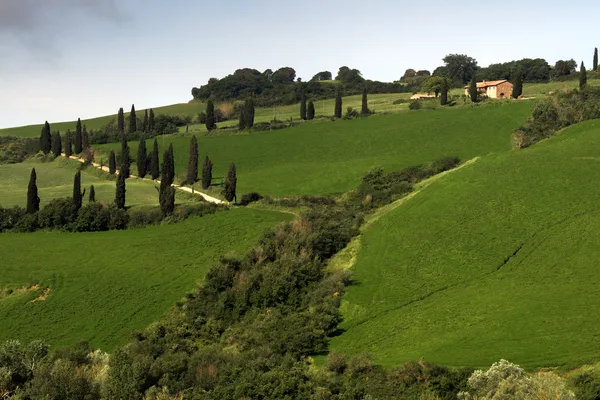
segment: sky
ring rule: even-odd
[[[238,68],[275,69],[291,66],[304,81],[320,71],[327,70],[335,75],[341,65],[359,69],[366,79],[389,81],[398,80],[408,68],[434,70],[446,54],[459,53],[474,57],[481,66],[523,58],[545,58],[552,66],[557,59],[571,59],[591,65],[594,47],[600,47],[600,35],[596,29],[600,11],[600,0],[529,0],[493,2],[477,0],[431,0],[427,2],[412,0],[306,0],[298,1],[262,0],[0,0],[0,128],[87,118],[115,113],[120,107],[141,109],[190,101],[192,87],[206,84],[209,78],[226,76]]]

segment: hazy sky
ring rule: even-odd
[[[321,70],[329,70],[335,75],[341,65],[359,69],[365,78],[386,81],[396,80],[409,68],[434,70],[447,53],[465,53],[477,59],[480,66],[527,57],[544,57],[552,64],[558,59],[573,59],[591,65],[594,46],[600,47],[600,34],[597,29],[600,12],[600,1],[510,0],[495,2],[476,0],[431,0],[427,2],[412,0],[304,0],[298,1],[260,0],[0,0],[0,127],[69,120],[115,113],[119,107],[129,108],[134,102],[137,109],[189,101],[191,87],[205,84],[210,77],[223,77],[241,66],[261,70],[292,66],[305,81]]]

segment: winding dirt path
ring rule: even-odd
[[[191,188],[184,186],[180,186],[175,184],[171,184],[175,189],[203,197],[207,201],[216,204],[229,204],[226,202]],[[96,168],[109,173],[109,166],[102,166],[98,163],[92,162],[91,165]],[[156,183],[160,184],[160,180],[154,180],[146,178],[140,178],[134,175],[130,175],[130,178],[134,178]],[[71,159],[83,163],[86,161],[82,158],[80,158],[72,155],[68,157]],[[67,157],[63,152],[60,156]],[[120,170],[116,170],[117,175]]]

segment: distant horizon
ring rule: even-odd
[[[447,54],[466,54],[476,59],[480,67],[526,58],[544,58],[551,66],[559,59],[571,59],[591,65],[594,47],[600,47],[600,39],[592,39],[600,4],[586,4],[585,14],[570,5],[548,8],[544,0],[533,0],[526,3],[508,0],[502,10],[508,16],[496,18],[492,12],[481,17],[480,4],[474,0],[458,0],[452,4],[439,0],[432,0],[425,9],[417,4],[385,0],[375,0],[366,7],[361,2],[334,0],[327,1],[305,0],[301,9],[272,0],[259,0],[253,4],[235,0],[226,4],[199,4],[190,0],[176,0],[168,4],[147,4],[137,0],[56,0],[39,4],[39,0],[21,0],[15,3],[0,3],[0,128],[39,124],[45,121],[68,121],[115,114],[120,106],[127,110],[134,103],[140,110],[191,101],[191,88],[205,84],[212,77],[222,78],[240,68],[253,68],[261,71],[289,66],[305,81],[320,71],[331,71],[334,76],[341,65],[359,69],[366,79],[389,82],[398,80],[407,68],[433,71]]]

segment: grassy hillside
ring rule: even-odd
[[[75,161],[60,158],[50,163],[26,162],[18,164],[0,165],[0,206],[7,207],[15,205],[25,206],[29,179],[32,168],[36,168],[38,191],[42,206],[55,198],[72,196],[73,190],[73,179],[79,163]],[[127,180],[126,196],[127,206],[140,205],[158,205],[158,195],[153,184],[133,179]],[[108,180],[99,177],[85,170],[82,174],[82,187],[88,189],[90,185],[94,185],[96,193],[96,200],[110,202],[114,201],[115,191],[115,181]],[[178,194],[178,201],[187,198]]]
[[[96,233],[60,233],[0,234],[0,251],[3,265],[0,281],[0,342],[9,339],[41,339],[55,346],[66,346],[84,339],[108,352],[123,343],[133,331],[141,329],[156,320],[199,281],[204,277],[208,269],[219,257],[232,251],[243,252],[257,240],[263,231],[287,217],[279,213],[242,209],[235,209],[176,224],[142,229]],[[23,290],[35,285],[50,289],[44,301],[35,301],[44,291]],[[9,296],[7,289],[14,289]]]
[[[600,358],[597,341],[600,306],[600,273],[597,266],[600,255],[600,188],[594,183],[600,180],[600,122],[590,121],[569,129],[560,135],[528,149],[483,157],[472,164],[441,178],[369,227],[363,235],[354,270],[357,285],[350,287],[344,298],[344,333],[333,341],[332,350],[353,354],[368,350],[384,365],[393,365],[423,357],[428,361],[449,365],[482,367],[503,358],[528,367],[579,364]]]
[[[208,154],[215,165],[212,176],[223,177],[230,162],[235,162],[237,167],[239,193],[254,191],[278,196],[300,194],[328,194],[344,192],[355,187],[364,173],[374,167],[383,167],[387,169],[398,169],[452,155],[467,158],[490,152],[509,150],[511,146],[510,133],[525,121],[531,109],[530,101],[507,104],[498,104],[485,107],[417,111],[403,114],[377,116],[356,120],[306,124],[283,130],[241,136],[199,137],[199,152],[202,160]],[[164,139],[164,148],[173,142],[177,176],[184,176],[187,166],[189,138]],[[120,144],[110,144],[96,147],[107,153],[111,148],[118,150]],[[136,154],[138,144],[133,141],[131,153]],[[158,138],[159,145],[163,146],[163,138]]]

